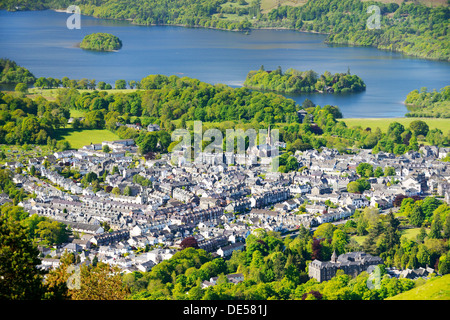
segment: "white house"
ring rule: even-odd
[[[232,252],[236,250],[243,250],[245,246],[245,244],[241,242],[237,242],[227,246],[219,248],[217,251],[217,254],[222,257],[226,257],[231,256]]]

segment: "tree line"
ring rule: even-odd
[[[18,65],[14,61],[4,58],[0,58],[0,83],[3,84],[18,84],[16,83],[33,84],[36,79],[34,75],[27,69]]]
[[[408,94],[405,101],[407,108],[409,112],[404,115],[410,117],[427,117],[446,118],[450,118],[450,86],[442,87],[438,92],[435,88],[429,93],[428,88],[424,87],[419,90],[414,90],[409,93]]]
[[[293,69],[288,69],[283,73],[280,66],[276,70],[266,71],[262,65],[259,70],[250,71],[247,75],[244,86],[255,89],[273,91],[283,93],[309,93],[313,92],[330,93],[342,93],[359,92],[365,90],[366,86],[362,79],[355,75],[351,75],[349,69],[347,73],[336,73],[334,75],[327,71],[323,74],[319,76],[314,70],[305,71],[301,71]]]
[[[397,122],[391,122],[386,133],[377,128],[347,127],[344,121],[338,121],[343,116],[338,107],[329,105],[321,107],[306,99],[300,107],[294,101],[275,93],[254,91],[247,88],[232,88],[221,84],[211,85],[198,80],[185,77],[158,75],[151,75],[133,83],[141,90],[126,92],[108,92],[108,90],[93,90],[81,92],[75,88],[59,88],[55,101],[49,101],[39,95],[33,99],[23,96],[1,92],[0,97],[0,142],[8,144],[26,143],[35,144],[47,144],[57,137],[57,129],[67,126],[71,108],[84,112],[83,118],[74,118],[72,124],[73,129],[107,129],[113,131],[123,139],[135,139],[146,152],[167,151],[170,144],[170,133],[177,128],[184,128],[192,130],[192,121],[203,121],[209,127],[217,127],[224,133],[227,128],[262,129],[268,126],[279,129],[281,141],[287,142],[286,151],[293,153],[298,150],[319,149],[323,147],[336,148],[341,152],[347,152],[353,148],[371,149],[376,153],[380,151],[392,153],[399,155],[411,150],[418,151],[420,144],[426,141],[433,145],[444,147],[450,145],[450,136],[438,129],[430,129],[425,121],[415,120],[407,127]],[[144,127],[150,123],[160,125],[162,130],[157,132],[146,132],[127,125],[136,124]],[[297,112],[304,109],[305,115],[300,117]]]
[[[119,79],[114,83],[116,88],[137,88],[137,91],[108,91],[105,82],[84,78],[77,80],[64,77],[60,80],[52,77],[38,77],[34,83],[36,87],[57,89],[56,100],[48,101],[39,94],[31,99],[24,95],[0,92],[0,142],[8,144],[24,143],[53,145],[57,130],[66,126],[70,117],[70,108],[84,112],[84,117],[73,119],[72,125],[73,129],[109,129],[124,139],[135,139],[148,152],[167,151],[170,144],[170,133],[177,128],[192,129],[192,121],[202,121],[210,127],[219,128],[224,135],[226,129],[235,127],[259,130],[271,125],[280,130],[280,139],[287,143],[286,152],[292,152],[325,147],[336,148],[341,152],[348,152],[352,147],[372,149],[374,153],[382,151],[400,155],[411,150],[418,151],[421,143],[426,142],[441,147],[450,146],[450,136],[439,129],[431,129],[424,120],[415,120],[407,127],[397,122],[392,122],[385,133],[378,128],[347,127],[344,121],[339,121],[343,116],[338,107],[329,105],[321,107],[306,99],[300,106],[293,100],[276,93],[253,90],[245,87],[234,88],[221,84],[212,85],[192,78],[157,74],[148,76],[138,81]],[[356,77],[348,74],[332,75],[326,72],[319,77],[312,71],[289,71],[283,75],[280,68],[269,73],[262,68],[255,73],[255,77],[278,79],[275,83],[285,76],[310,83],[338,84],[343,77]],[[448,94],[446,88],[429,93],[423,88],[421,93],[414,91],[408,95],[408,102],[419,104],[446,103]],[[161,132],[146,133],[126,125],[136,124],[144,127],[151,123],[161,125]],[[60,148],[68,147],[60,144]]]
[[[296,7],[286,6],[279,6],[263,16],[258,24],[262,26],[266,25],[281,26],[302,31],[312,31],[327,34],[326,43],[366,46],[371,46],[381,49],[400,52],[417,57],[444,60],[449,61],[450,53],[448,46],[448,24],[450,12],[448,6],[428,7],[422,4],[403,2],[399,5],[395,3],[365,2],[357,0],[319,0],[317,1],[308,1],[305,5]],[[371,4],[380,7],[380,28],[367,28],[367,22],[374,13],[366,11]]]
[[[0,92],[0,143],[13,145],[14,144],[47,144],[53,140],[57,129],[65,126],[70,115],[69,110],[52,101],[49,101],[40,96],[34,99]]]

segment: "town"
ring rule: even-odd
[[[406,197],[436,195],[450,204],[450,188],[448,163],[439,160],[447,156],[449,149],[423,145],[418,152],[410,151],[400,156],[382,152],[373,155],[371,150],[360,150],[353,154],[341,154],[334,149],[310,150],[294,153],[300,170],[287,173],[269,172],[264,155],[259,154],[257,163],[249,160],[250,165],[230,164],[225,161],[216,162],[217,155],[204,154],[201,161],[173,163],[170,154],[164,154],[157,159],[138,157],[138,150],[132,138],[87,145],[77,150],[58,151],[51,155],[29,159],[25,162],[7,162],[6,166],[15,172],[12,182],[34,196],[19,203],[28,213],[47,217],[66,224],[72,232],[68,242],[51,248],[39,246],[42,269],[51,269],[60,265],[59,259],[65,251],[75,253],[82,264],[96,260],[117,266],[125,273],[150,270],[161,261],[169,259],[182,247],[183,240],[188,238],[194,241],[197,247],[220,258],[228,259],[235,250],[245,250],[247,236],[259,228],[293,236],[300,226],[312,231],[323,223],[342,224],[360,208],[377,207],[381,215],[395,209],[394,202],[397,196]],[[362,162],[372,166],[391,169],[391,176],[369,177],[370,189],[360,193],[347,192],[347,184],[360,178],[355,170]],[[119,192],[94,190],[62,175],[66,167],[75,170],[83,176],[93,173],[104,178],[109,187]],[[309,275],[323,282],[320,272],[315,276],[314,266],[320,266],[322,262],[313,261]],[[227,276],[230,282],[244,281],[243,275],[231,274]],[[215,278],[204,282],[204,286],[214,285]],[[335,254],[331,261],[338,262]],[[375,257],[377,265],[381,260]],[[30,171],[38,172],[31,176]]]

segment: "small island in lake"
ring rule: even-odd
[[[80,44],[80,48],[88,50],[103,51],[112,51],[120,49],[122,46],[122,41],[117,37],[111,34],[105,33],[94,33],[85,36],[83,40]]]
[[[332,74],[326,70],[320,77],[314,70],[302,71],[291,69],[286,70],[284,74],[280,67],[272,71],[265,71],[263,66],[258,70],[250,71],[247,75],[244,86],[252,89],[263,90],[285,93],[310,93],[314,92],[325,93],[347,93],[363,91],[366,89],[366,85],[360,77],[350,74],[350,70],[346,73],[340,73]]]

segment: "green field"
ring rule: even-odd
[[[450,129],[450,119],[442,118],[408,118],[356,118],[340,119],[340,121],[344,121],[349,128],[356,126],[360,126],[363,128],[371,127],[374,131],[378,126],[382,132],[386,132],[390,123],[395,122],[399,122],[407,128],[412,121],[417,120],[422,120],[426,122],[431,129],[437,128],[441,130],[445,135]]]
[[[73,149],[77,149],[82,147],[85,145],[100,143],[103,141],[107,141],[118,140],[119,138],[118,136],[110,131],[105,129],[79,130],[75,130],[72,128],[66,128],[62,129],[57,129],[57,140],[67,140],[70,144]]]
[[[387,299],[385,300],[450,300],[450,273],[441,277],[437,277],[429,280],[424,284],[412,289],[408,291]]]
[[[401,236],[406,238],[410,240],[416,240],[417,236],[420,232],[420,228],[412,228],[408,229],[402,229],[401,232]],[[426,232],[429,233],[430,231],[430,229],[429,228],[425,228]]]
[[[279,6],[290,6],[294,7],[303,5],[308,1],[306,0],[261,0],[261,5],[260,7],[262,12],[265,13],[269,12],[273,9],[277,8]]]
[[[76,118],[85,117],[85,112],[81,110],[74,109],[70,109],[70,116]]]
[[[400,229],[401,237],[405,237],[407,239],[412,240],[416,240],[417,235],[420,233],[420,228],[412,228],[408,229]],[[354,239],[359,245],[363,245],[363,244],[367,237],[367,235],[361,236],[356,235],[352,235],[350,239]],[[426,232],[429,233],[430,231],[430,229],[429,228],[425,228]]]

